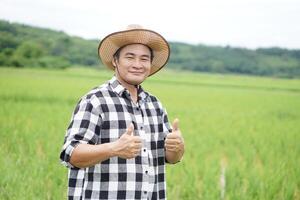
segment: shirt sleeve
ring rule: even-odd
[[[60,155],[60,159],[63,165],[67,167],[74,168],[74,166],[70,163],[70,159],[73,151],[75,147],[79,144],[97,144],[99,138],[101,122],[101,116],[99,110],[95,107],[91,101],[86,99],[82,99],[77,105],[72,116],[71,121],[65,135],[64,143]]]
[[[163,130],[166,135],[171,132],[172,132],[172,128],[169,121],[168,116],[166,109],[163,108],[163,112],[162,116],[163,122]]]

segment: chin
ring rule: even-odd
[[[138,80],[134,79],[136,80],[129,80],[129,82],[133,85],[137,85],[141,84],[144,80]]]
[[[142,77],[131,77],[133,78],[129,78],[128,81],[130,83],[133,85],[138,85],[142,83],[146,78]]]

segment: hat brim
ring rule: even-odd
[[[112,63],[113,56],[118,49],[124,46],[131,44],[142,44],[147,46],[152,49],[153,53],[153,58],[149,77],[150,76],[157,72],[165,66],[168,61],[170,54],[170,48],[168,42],[159,34],[151,30],[143,29],[133,29],[131,30],[121,31],[110,34],[103,39],[100,43],[98,49],[98,54],[103,64],[107,66],[110,69],[114,70],[114,67]]]

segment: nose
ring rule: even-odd
[[[143,67],[142,64],[142,62],[138,59],[134,59],[133,63],[132,64],[133,67],[138,69]]]

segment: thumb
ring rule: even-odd
[[[131,136],[133,136],[133,132],[134,128],[133,123],[130,123],[130,124],[125,133]]]
[[[177,118],[176,117],[174,121],[173,122],[173,126],[172,124],[173,128],[173,131],[178,131],[179,127],[179,119]]]

